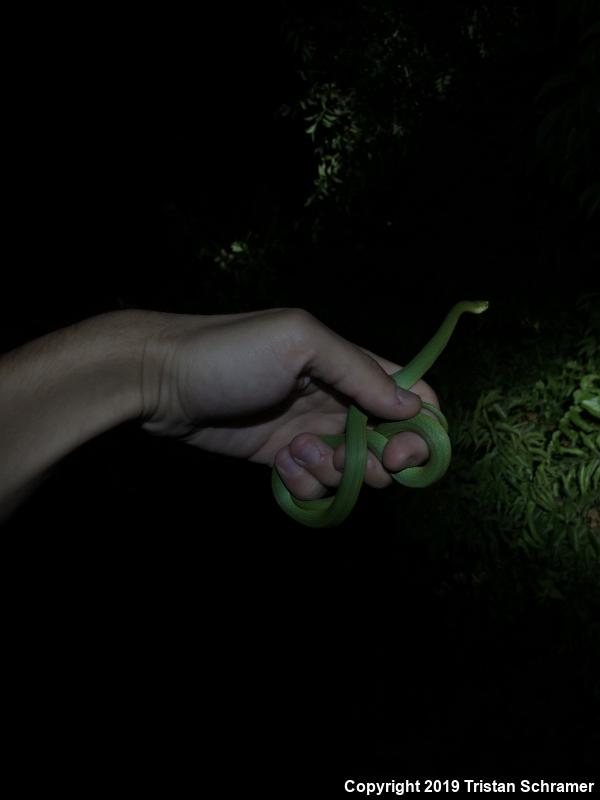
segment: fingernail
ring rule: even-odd
[[[397,387],[396,390],[396,394],[397,400],[399,404],[404,404],[408,403],[413,402],[417,395],[407,390]]]
[[[299,466],[303,467],[312,467],[317,465],[321,460],[321,453],[317,446],[309,442],[303,442],[297,451],[297,455],[294,455],[294,459]]]
[[[278,458],[277,465],[278,470],[288,477],[293,477],[298,475],[303,472],[302,468],[288,452]]]

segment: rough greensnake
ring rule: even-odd
[[[320,439],[333,448],[345,442],[346,448],[344,468],[340,484],[335,495],[317,500],[299,500],[294,498],[285,486],[276,470],[272,470],[272,489],[277,503],[293,519],[309,527],[333,527],[343,522],[355,506],[362,486],[369,448],[381,462],[388,440],[400,432],[409,431],[419,434],[428,445],[430,456],[426,465],[406,468],[390,476],[399,483],[412,488],[424,488],[439,480],[447,471],[451,458],[451,446],[446,418],[435,406],[422,401],[422,408],[431,413],[419,412],[415,417],[400,421],[382,422],[372,429],[367,428],[368,416],[353,404],[349,406],[345,434],[335,435],[321,435]],[[480,314],[488,308],[487,301],[461,301],[452,308],[436,333],[417,355],[403,368],[392,374],[395,384],[404,389],[410,389],[430,369],[446,346],[461,315],[466,312]]]

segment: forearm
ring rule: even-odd
[[[117,312],[99,316],[47,335],[3,356],[0,360],[0,522],[12,512],[56,462],[91,438],[142,413],[141,385],[144,342],[143,326],[136,325],[136,312]]]

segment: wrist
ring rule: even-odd
[[[105,314],[89,322],[100,327],[103,337],[108,338],[101,350],[106,356],[113,355],[109,362],[111,375],[116,389],[113,398],[116,414],[121,420],[137,419],[148,432],[160,434],[165,431],[166,420],[175,410],[179,410],[179,370],[177,354],[186,343],[195,339],[205,326],[205,318],[201,316],[176,314],[139,310],[129,310]],[[172,426],[167,424],[172,434]]]
[[[184,436],[188,431],[186,426],[173,425],[173,418],[182,419],[186,416],[181,407],[180,385],[181,381],[181,360],[178,356],[205,328],[206,318],[200,315],[189,315],[155,312],[130,312],[134,317],[134,323],[143,341],[141,358],[139,408],[138,418],[147,432],[158,435],[168,433],[175,436]]]
[[[101,424],[110,426],[131,420],[146,422],[155,415],[174,381],[171,375],[174,346],[179,338],[188,331],[190,320],[196,321],[201,318],[143,310],[125,310],[99,315],[72,327],[84,351],[78,354],[79,370],[78,379],[83,387],[87,376],[92,378],[98,390],[98,400],[102,399],[103,417]]]

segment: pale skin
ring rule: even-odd
[[[339,484],[344,460],[344,446],[332,450],[317,434],[343,432],[349,402],[357,405],[375,418],[398,421],[418,414],[422,400],[437,404],[436,394],[421,380],[409,392],[398,390],[390,376],[400,366],[346,340],[301,309],[273,309],[245,314],[200,316],[168,314],[148,311],[124,311],[107,313],[44,336],[0,358],[0,520],[8,518],[59,460],[88,440],[124,422],[136,420],[151,434],[178,438],[198,448],[276,467],[291,493],[301,500],[324,496]],[[364,480],[371,487],[384,488],[392,482],[389,473],[427,461],[429,453],[423,438],[406,431],[395,436],[386,447],[382,464],[370,454]]]

